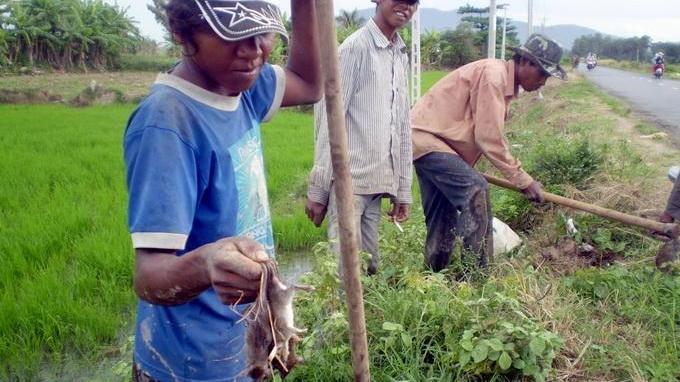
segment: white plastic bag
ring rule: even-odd
[[[522,244],[522,240],[509,226],[500,220],[494,217],[493,220],[493,243],[494,255],[497,256],[511,251]]]

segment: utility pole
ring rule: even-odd
[[[411,22],[412,31],[411,56],[411,103],[414,104],[420,98],[421,92],[421,32],[420,27],[421,13],[418,9],[413,16]]]
[[[498,6],[504,10],[503,23],[502,43],[501,50],[501,60],[505,60],[506,48],[506,44],[507,22],[507,6],[510,4],[505,3]]]
[[[489,15],[488,43],[488,58],[496,58],[496,29],[497,25],[496,18],[496,13],[497,9],[496,6],[496,0],[490,0]]]
[[[541,33],[543,34],[547,33],[545,32],[546,24],[546,18],[547,17],[543,16],[541,27]]]
[[[533,32],[533,0],[528,0],[528,35],[531,35]]]

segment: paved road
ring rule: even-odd
[[[630,103],[635,111],[644,115],[665,128],[676,137],[680,137],[680,81],[664,78],[660,80],[653,78],[652,74],[647,75],[599,66],[592,71],[587,71],[585,65],[581,65],[579,71],[592,81],[610,94],[624,99]]]

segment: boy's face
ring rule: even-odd
[[[388,24],[392,27],[397,29],[401,28],[410,22],[411,18],[418,8],[419,1],[411,0],[378,0],[378,11]]]
[[[230,95],[236,95],[250,88],[255,82],[259,75],[262,68],[269,56],[274,45],[275,37],[273,33],[259,35],[235,42],[224,41],[212,32],[194,34],[197,51],[191,58],[201,70],[206,78],[214,87],[213,91],[225,91]]]

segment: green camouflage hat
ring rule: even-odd
[[[559,63],[562,57],[563,50],[558,43],[542,35],[534,33],[528,38],[524,45],[512,49],[518,54],[530,60],[541,67],[548,75],[564,80],[566,79],[566,72],[560,67]]]

